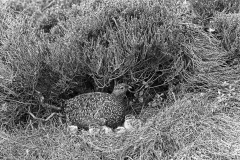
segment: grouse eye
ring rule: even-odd
[[[123,86],[121,86],[120,89],[122,90],[126,87]]]

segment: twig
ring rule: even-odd
[[[56,106],[44,103],[41,105],[46,108],[58,110],[62,110],[61,109],[60,107],[56,107]]]
[[[35,119],[43,121],[47,121],[55,115],[63,116],[62,115],[62,114],[55,113],[55,112],[50,115],[50,116],[45,119],[36,117],[37,116],[33,115],[34,114],[29,111],[27,112]]]

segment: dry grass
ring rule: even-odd
[[[147,120],[142,127],[132,132],[125,132],[122,136],[110,135],[100,135],[92,136],[85,132],[81,132],[76,135],[72,135],[68,133],[64,125],[58,126],[51,125],[42,127],[35,129],[29,126],[24,130],[17,130],[12,133],[1,131],[1,156],[6,158],[15,159],[72,159],[123,159],[128,157],[134,159],[197,159],[240,159],[240,141],[239,137],[240,131],[240,123],[239,119],[240,111],[239,107],[240,105],[239,99],[229,96],[229,92],[225,90],[224,94],[217,95],[210,92],[208,93],[191,94],[187,95],[182,99],[176,101],[173,105],[169,106],[162,111]]]

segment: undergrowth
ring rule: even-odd
[[[30,124],[24,131],[17,130],[10,135],[7,131],[2,130],[1,134],[1,156],[16,159],[64,159],[68,158],[77,159],[164,159],[239,159],[239,134],[240,130],[239,125],[239,99],[232,93],[239,94],[238,83],[231,85],[226,83],[222,85],[222,92],[217,93],[210,91],[208,93],[188,94],[182,99],[177,101],[172,105],[160,111],[154,116],[150,117],[142,127],[132,132],[128,132],[123,135],[118,137],[105,135],[90,136],[86,131],[77,135],[71,135],[68,133],[65,125],[57,126],[53,124],[47,126],[43,125],[36,129]]]
[[[145,1],[133,0],[125,0],[111,1],[106,0],[76,1],[34,1],[28,0],[24,1],[13,0],[1,5],[0,19],[0,99],[1,103],[0,122],[2,128],[0,134],[0,157],[7,157],[11,159],[70,159],[125,159],[231,159],[239,159],[238,146],[239,123],[238,118],[238,100],[239,58],[239,2],[234,0],[226,2],[221,0],[215,1],[194,0],[187,3],[181,0],[149,0]],[[148,118],[143,127],[133,133],[116,138],[112,137],[90,137],[86,134],[74,135],[67,133],[63,118],[54,122],[47,122],[41,125],[35,117],[29,116],[29,112],[40,118],[47,118],[57,108],[61,115],[64,111],[64,101],[79,94],[94,91],[102,91],[109,92],[115,83],[126,82],[133,87],[129,97],[132,112],[136,114],[152,108],[159,111]],[[236,82],[234,88],[227,88],[228,96],[220,94],[225,88],[221,85]],[[217,33],[205,32],[205,27],[213,27]],[[50,104],[58,107],[53,108],[46,108]],[[166,98],[155,96],[159,94]],[[58,119],[55,115],[52,121]]]

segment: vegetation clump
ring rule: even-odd
[[[1,121],[0,140],[0,157],[18,159],[66,159],[66,157],[96,159],[163,159],[180,158],[211,159],[239,159],[238,147],[239,121],[238,115],[239,97],[239,1],[235,0],[224,1],[220,0],[148,0],[144,1],[136,0],[119,0],[115,1],[105,0],[70,0],[53,0],[25,1],[11,0],[1,4],[0,15],[0,117]],[[115,83],[128,83],[132,88],[127,94],[129,105],[127,112],[133,114],[144,122],[143,126],[131,133],[127,133],[120,137],[102,136],[92,137],[85,133],[74,135],[68,134],[65,125],[65,101],[80,94],[96,91],[111,92]]]

